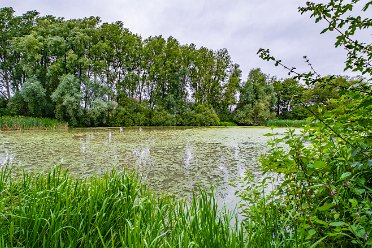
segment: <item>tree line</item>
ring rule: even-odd
[[[279,80],[264,73],[259,69],[252,69],[244,82],[242,78],[242,72],[238,64],[234,63],[226,49],[212,50],[205,47],[198,48],[193,44],[180,44],[178,40],[172,37],[167,38],[157,36],[144,39],[140,36],[129,31],[122,22],[104,23],[97,17],[67,20],[49,15],[41,17],[37,11],[29,11],[17,17],[14,10],[8,7],[0,9],[0,29],[2,34],[0,41],[0,115],[20,115],[38,117],[49,117],[67,121],[73,126],[120,126],[143,125],[216,125],[221,121],[233,121],[242,125],[260,125],[273,118],[302,119],[310,115],[304,110],[303,105],[314,106],[321,104],[331,107],[330,99],[339,98],[352,80],[342,77],[334,78],[330,84],[328,80],[307,87],[294,79]]]

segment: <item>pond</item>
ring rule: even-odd
[[[259,155],[266,151],[266,143],[270,138],[263,135],[273,130],[267,128],[245,127],[180,128],[110,128],[88,129],[71,129],[67,131],[16,131],[0,132],[0,166],[8,163],[16,167],[28,170],[40,171],[45,170],[56,164],[60,164],[76,175],[83,176],[102,173],[113,168],[123,169],[121,168],[136,169],[150,188],[180,196],[189,196],[196,187],[208,188],[213,184],[219,200],[226,202],[236,202],[234,195],[234,189],[230,185],[231,181],[235,182],[247,169],[258,174],[257,159]],[[284,133],[285,128],[275,128],[275,132]]]

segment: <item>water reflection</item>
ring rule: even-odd
[[[234,189],[229,185],[230,181],[236,181],[239,176],[243,175],[245,170],[257,171],[257,158],[265,149],[268,138],[263,135],[271,130],[267,128],[252,128],[230,127],[228,128],[145,128],[89,129],[76,129],[68,131],[34,131],[12,132],[0,132],[0,165],[8,163],[26,170],[46,170],[56,163],[60,163],[74,174],[84,176],[102,172],[116,167],[132,169],[136,169],[153,189],[164,191],[181,196],[187,196],[198,186],[208,188],[213,184],[218,195],[223,199],[233,202]],[[286,129],[275,130],[282,133]]]

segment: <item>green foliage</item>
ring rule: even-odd
[[[273,118],[273,114],[270,110],[269,106],[268,106],[266,101],[257,101],[253,106],[249,105],[245,105],[242,107],[236,110],[234,117],[234,121],[240,125],[263,125],[267,122],[266,121],[272,118]]]
[[[0,116],[3,116],[8,114],[7,106],[8,102],[5,98],[1,98],[0,96]]]
[[[84,123],[84,126],[106,126],[110,124],[110,114],[113,110],[115,107],[113,102],[109,102],[98,99],[92,102],[90,107],[86,112],[86,117],[88,118],[89,122],[90,123]]]
[[[177,123],[176,116],[169,113],[165,110],[161,108],[157,109],[155,109],[151,114],[151,125],[156,126],[175,126]]]
[[[363,75],[367,74],[372,75],[372,69],[371,65],[372,55],[370,48],[371,44],[366,41],[362,41],[358,35],[360,31],[370,28],[372,24],[372,20],[368,15],[364,15],[368,10],[371,4],[369,1],[354,0],[350,2],[345,2],[341,0],[336,0],[325,3],[321,3],[307,2],[305,7],[298,8],[301,14],[310,12],[312,18],[314,18],[316,23],[323,21],[328,25],[321,33],[330,32],[337,32],[335,47],[344,47],[347,51],[347,58],[345,62],[345,70],[350,70],[361,73]]]
[[[41,117],[42,116],[45,109],[46,99],[46,92],[40,82],[35,79],[31,78],[24,83],[20,91],[21,97],[22,95],[23,100],[27,105],[27,114],[31,116]]]
[[[9,100],[16,91],[21,87],[24,80],[24,75],[22,65],[20,61],[21,54],[14,51],[14,47],[12,43],[14,38],[23,36],[29,34],[33,26],[38,15],[37,11],[29,11],[20,16],[15,16],[13,8],[8,7],[0,8],[0,28],[1,32],[0,41],[0,97],[4,97],[5,99]]]
[[[302,102],[302,96],[305,89],[304,87],[300,85],[298,81],[290,78],[289,79],[274,81],[273,87],[275,92],[276,100],[275,111],[278,117],[282,118],[287,119],[292,116],[293,108],[298,106]]]
[[[340,107],[331,112],[326,112],[323,117],[326,125],[321,124],[317,127],[313,128],[306,127],[299,135],[290,129],[285,137],[276,138],[270,143],[271,147],[270,153],[262,158],[262,169],[265,174],[262,184],[254,184],[254,192],[268,186],[270,180],[274,189],[266,195],[254,195],[251,190],[248,194],[243,193],[243,197],[246,201],[256,203],[246,208],[246,212],[248,221],[254,221],[258,217],[250,214],[261,210],[259,204],[266,200],[266,209],[268,214],[272,215],[273,211],[278,212],[285,224],[282,223],[271,231],[273,235],[283,231],[284,227],[289,230],[283,238],[284,241],[294,237],[303,246],[317,243],[325,246],[340,247],[344,246],[351,247],[371,246],[372,241],[369,237],[372,232],[372,206],[371,202],[372,190],[371,150],[372,144],[371,117],[367,115],[372,109],[372,105],[363,105],[367,102],[371,101],[371,97],[357,91],[351,91],[338,102]],[[273,176],[279,181],[273,182]]]
[[[270,78],[258,69],[252,69],[247,80],[241,84],[241,71],[238,64],[234,63],[226,49],[212,50],[205,47],[197,48],[194,44],[182,45],[175,38],[158,36],[143,39],[139,36],[130,32],[121,22],[109,23],[101,23],[100,17],[93,17],[69,20],[52,16],[41,16],[35,11],[30,11],[20,16],[16,16],[13,8],[0,8],[0,26],[2,33],[0,40],[0,96],[8,102],[8,108],[2,112],[12,115],[21,115],[53,117],[70,122],[73,126],[142,125],[180,125],[184,122],[188,125],[211,125],[215,121],[203,123],[203,119],[189,105],[210,105],[221,121],[234,121],[242,125],[262,125],[276,113],[278,119],[303,119],[312,114],[304,106],[326,105],[328,110],[336,107],[330,104],[330,99],[338,99],[352,82],[335,77],[331,80],[317,80],[304,86],[300,82],[300,78],[280,80]],[[342,18],[349,10],[349,5],[336,0],[330,4],[308,4],[301,12],[309,11],[319,20],[329,20],[333,14],[335,19],[329,22],[329,26],[325,31],[337,30],[346,37],[338,36],[338,45],[342,45],[349,51],[354,48],[360,48],[355,54],[348,52],[348,66],[354,65],[357,70],[367,75],[370,71],[361,69],[371,59],[367,44],[352,39],[356,31],[368,26],[370,19]],[[128,99],[132,99],[139,104],[146,104],[154,113],[143,112],[137,113],[133,112],[135,108],[123,103]],[[74,76],[74,86],[66,87],[67,75]],[[319,11],[326,11],[328,16],[319,14]],[[316,73],[308,73],[306,77],[316,76]],[[266,56],[267,60],[272,60],[273,56]],[[187,120],[182,120],[182,116],[187,116]],[[115,121],[115,115],[120,119]]]
[[[150,125],[150,116],[151,110],[146,103],[138,103],[134,101],[130,100],[126,100],[125,106],[120,106],[113,111],[113,117],[112,115],[111,125],[116,126],[145,126]]]
[[[289,69],[291,73],[295,73],[297,79],[303,80],[310,88],[310,102],[317,103],[310,108],[305,103],[303,107],[310,112],[319,123],[315,128],[306,127],[299,133],[289,129],[286,136],[273,139],[270,152],[261,159],[264,176],[261,180],[254,182],[248,174],[245,180],[249,184],[240,194],[246,202],[245,209],[247,228],[251,228],[252,223],[268,231],[268,236],[275,238],[275,244],[286,244],[293,240],[296,247],[372,247],[372,217],[372,155],[371,151],[372,143],[372,86],[369,78],[365,79],[361,77],[351,82],[335,77],[319,77],[305,56],[313,71],[303,74],[297,73],[294,68]],[[324,4],[306,3],[306,7],[300,8],[301,13],[310,12],[317,22],[324,19],[329,26],[322,31],[336,31],[338,35],[335,46],[343,46],[348,52],[345,69],[350,69],[365,75],[371,74],[371,53],[366,44],[352,39],[357,35],[356,31],[372,26],[371,19],[359,16],[345,15],[359,4],[358,0],[347,3],[336,0]],[[267,49],[259,49],[260,58],[275,61],[275,65],[280,65],[288,69],[281,61],[274,58]],[[267,223],[257,216],[261,215],[274,217],[274,222]],[[371,3],[366,3],[361,11],[366,11]]]
[[[122,22],[108,23],[101,23],[100,18],[96,17],[68,20],[52,16],[39,16],[37,12],[28,12],[21,16],[15,16],[13,8],[0,8],[0,26],[3,35],[0,39],[0,95],[8,101],[15,97],[29,79],[38,81],[45,92],[46,106],[36,106],[31,102],[24,108],[18,96],[12,101],[12,107],[8,112],[18,114],[40,116],[39,109],[43,109],[43,116],[53,117],[70,122],[73,125],[94,126],[112,123],[129,125],[150,124],[174,125],[181,122],[167,115],[169,114],[178,116],[191,103],[211,105],[216,113],[230,121],[231,108],[236,104],[241,73],[238,65],[233,63],[227,49],[212,50],[204,47],[198,48],[194,45],[182,45],[173,37],[165,38],[158,36],[144,39],[126,29]],[[126,99],[134,99],[139,103],[147,104],[151,110],[157,110],[153,117],[142,113],[137,116],[134,112],[126,123],[122,120],[114,121],[111,117],[124,110],[115,110],[116,106],[127,108],[126,104],[120,104]],[[74,76],[74,86],[68,91],[66,75]],[[130,106],[125,112],[133,112]],[[16,106],[22,107],[18,112]],[[165,112],[156,109],[161,107]],[[78,87],[80,94],[75,91]],[[26,109],[32,107],[31,111]]]
[[[29,117],[17,116],[13,117],[7,116],[4,116],[0,117],[0,130],[13,130],[34,129],[64,129],[68,127],[68,123],[58,121],[53,119],[45,118],[39,118]]]
[[[316,122],[312,122],[307,120],[268,120],[266,124],[267,126],[280,127],[299,127],[312,126],[316,126],[317,124]]]
[[[214,126],[218,125],[219,121],[220,121],[212,106],[205,104],[197,104],[192,107],[192,110],[185,110],[181,115],[181,117],[182,125],[187,126]]]
[[[73,75],[69,74],[61,77],[60,82],[57,88],[51,96],[52,100],[56,103],[56,115],[57,119],[64,120],[69,122],[73,125],[77,125],[77,119],[80,117],[82,112],[80,104],[81,96],[79,83],[77,79]]]
[[[10,115],[14,116],[19,115],[27,115],[27,104],[22,96],[18,91],[9,101],[7,105],[7,111]]]
[[[219,122],[218,126],[239,126],[234,122]]]
[[[0,210],[2,217],[0,221],[0,240],[4,247],[152,247],[246,247],[242,227],[236,222],[232,224],[231,214],[219,211],[213,195],[202,192],[197,196],[192,197],[190,202],[152,193],[147,190],[134,173],[112,171],[103,175],[84,179],[74,179],[66,172],[57,167],[45,174],[35,174],[24,172],[18,176],[14,176],[15,172],[3,167],[0,171],[0,191],[2,195],[0,202]]]
[[[273,86],[269,80],[268,76],[262,73],[260,69],[253,69],[249,73],[247,81],[243,85],[241,91],[240,99],[236,110],[235,111],[234,121],[241,125],[262,125],[269,119],[273,117],[272,108],[275,103],[275,99],[274,90]]]

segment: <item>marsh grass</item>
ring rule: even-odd
[[[101,176],[95,176],[84,179],[77,179],[70,176],[68,172],[57,167],[45,174],[34,174],[27,172],[23,172],[18,175],[7,168],[1,168],[0,173],[0,247],[242,247],[246,246],[243,230],[240,223],[232,218],[232,214],[219,211],[213,195],[203,192],[192,198],[191,203],[168,196],[157,196],[146,189],[137,176],[132,173],[111,171]]]
[[[318,125],[317,124],[313,122],[306,120],[269,120],[266,125],[268,126],[281,127],[303,127],[307,125],[314,126]]]
[[[226,121],[224,122],[219,122],[219,125],[217,126],[237,126],[239,125],[234,122]]]
[[[64,129],[68,128],[68,124],[67,123],[58,121],[54,119],[44,118],[25,117],[21,116],[12,117],[8,116],[4,116],[0,117],[0,130],[12,130],[33,129]]]

